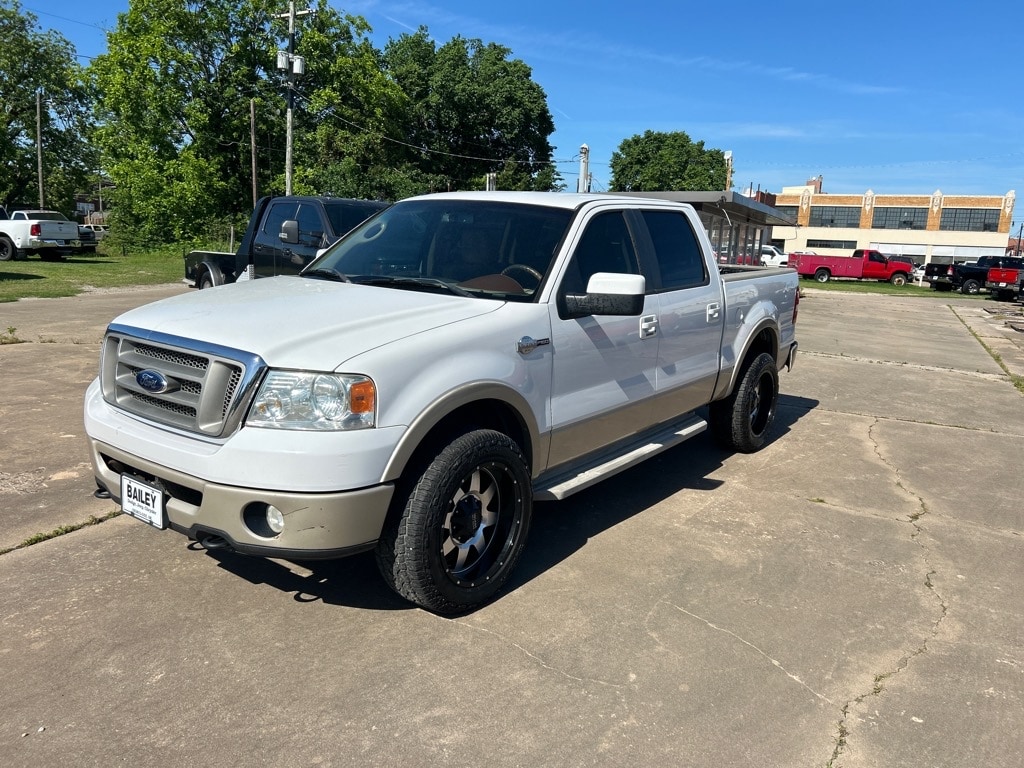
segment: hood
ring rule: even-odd
[[[261,356],[270,366],[301,369],[332,370],[358,354],[425,331],[487,314],[503,306],[502,302],[383,287],[366,286],[295,277],[273,277],[192,292],[146,305],[119,316],[114,323],[238,349]]]

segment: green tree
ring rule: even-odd
[[[116,29],[108,35],[108,50],[89,67],[98,97],[99,140],[104,156],[104,170],[116,186],[112,196],[118,215],[139,238],[159,242],[196,236],[213,217],[244,213],[252,204],[249,144],[249,102],[255,98],[263,125],[275,138],[282,120],[275,108],[280,99],[272,77],[276,44],[272,16],[276,3],[266,0],[131,0],[128,11],[120,15]]]
[[[422,186],[410,180],[403,164],[401,148],[388,137],[405,135],[404,121],[407,99],[399,86],[383,72],[380,52],[367,39],[370,28],[362,17],[341,16],[332,9],[323,7],[310,21],[304,22],[295,50],[307,59],[306,73],[298,82],[296,121],[296,191],[375,199],[397,199],[421,191]]]
[[[502,188],[529,189],[556,189],[558,179],[551,166],[552,148],[548,140],[554,128],[543,89],[532,80],[532,71],[523,61],[509,58],[511,50],[498,44],[457,37],[437,48],[424,27],[387,44],[383,58],[385,71],[401,88],[407,98],[404,166],[421,172],[419,177],[435,190],[480,188],[481,180],[489,171],[499,173]]]
[[[90,102],[71,43],[54,31],[39,32],[35,15],[22,10],[17,0],[0,0],[0,111],[0,203],[6,206],[14,204],[37,205],[39,200],[37,154],[37,92],[42,94],[40,111],[44,204],[70,214],[74,210],[74,193],[86,186],[86,177],[98,167],[88,144]]]
[[[622,141],[617,151],[613,152],[610,163],[612,172],[610,191],[670,191],[677,190],[704,191],[725,190],[727,167],[723,151],[716,149],[705,149],[703,141],[693,142],[685,132],[656,132],[647,130],[643,135],[636,135]]]

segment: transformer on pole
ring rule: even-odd
[[[305,16],[314,12],[309,9],[295,11],[295,0],[289,0],[289,12],[285,14],[277,14],[275,18],[289,18],[289,32],[288,51],[277,51],[277,69],[286,73],[287,102],[286,123],[286,148],[285,169],[286,195],[292,195],[293,141],[293,120],[295,77],[305,74],[305,65],[304,58],[294,54],[295,32],[295,20],[297,16]]]

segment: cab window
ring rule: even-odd
[[[655,255],[660,273],[662,290],[675,290],[709,284],[709,278],[705,260],[698,240],[686,215],[678,211],[660,210],[643,210],[642,215],[655,250]]]

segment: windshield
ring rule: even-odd
[[[529,301],[536,295],[573,215],[572,210],[524,204],[479,200],[426,199],[398,202],[340,241],[306,269],[306,275],[335,271],[351,282],[414,290],[431,290],[505,300]]]

